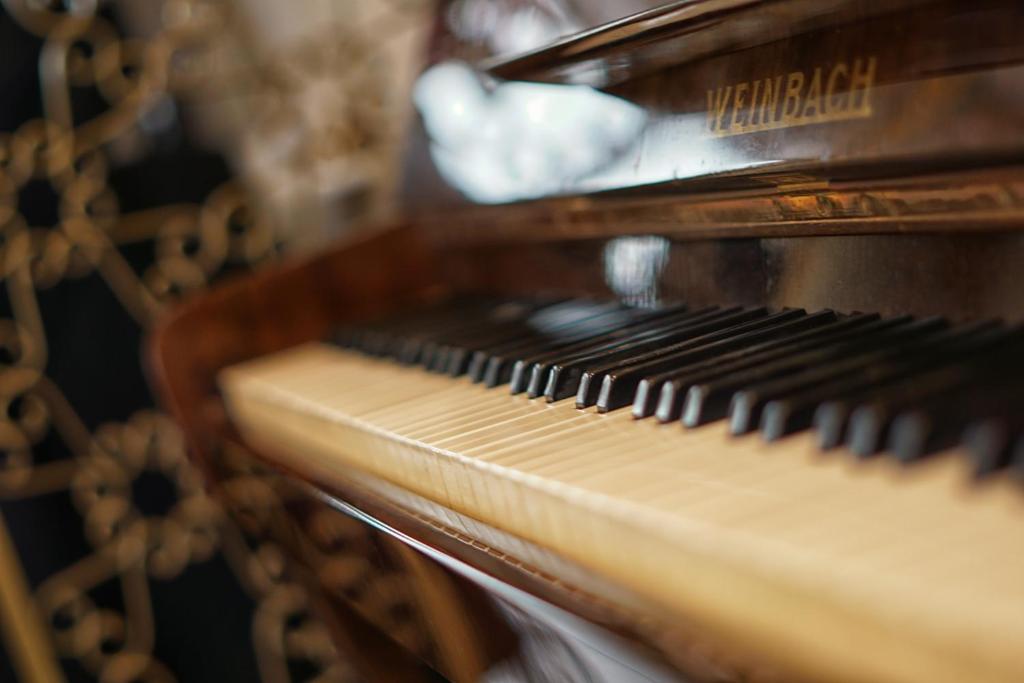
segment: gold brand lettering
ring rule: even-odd
[[[872,115],[871,96],[877,74],[877,58],[871,57],[856,57],[850,62],[843,61],[765,78],[723,85],[707,91],[707,105],[706,122],[707,132],[716,136],[729,136],[774,129],[868,117]]]
[[[715,124],[716,108],[715,91],[709,90],[707,92],[707,106],[706,110],[707,122],[706,127],[708,131],[714,131],[716,128]]]
[[[741,125],[740,119],[740,115],[745,105],[745,94],[749,88],[749,83],[740,83],[735,86],[735,93],[733,105],[733,112],[730,125],[730,129],[735,129]]]
[[[755,116],[758,111],[758,94],[761,83],[760,81],[754,81],[751,93],[750,103],[747,118],[747,125],[754,125],[755,121]]]
[[[822,69],[818,66],[814,72],[804,103],[800,116],[805,118],[821,114],[821,94],[822,88],[821,81]]]
[[[877,58],[872,57],[865,60],[859,58],[854,61],[850,76],[849,97],[849,109],[866,107],[870,108],[869,94],[874,82]]]
[[[730,95],[732,90],[732,86],[727,86],[723,89],[719,89],[716,101],[716,128],[720,129],[724,121],[725,114],[728,108]]]
[[[799,112],[800,108],[801,97],[804,81],[804,75],[800,72],[793,72],[788,75],[787,82],[786,93],[783,105],[782,119],[787,120],[791,120],[795,119]]]
[[[781,92],[781,86],[782,76],[777,76],[773,81],[770,79],[765,79],[764,84],[765,91],[762,100],[760,125],[766,125],[774,122]]]
[[[839,79],[846,79],[848,76],[848,70],[845,64],[839,63],[834,66],[831,70],[827,81],[824,105],[824,110],[826,114],[832,114],[841,113],[845,107],[836,103],[836,91],[840,84]]]

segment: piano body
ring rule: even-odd
[[[499,2],[475,14],[456,1],[440,12],[428,69],[415,92],[422,116],[411,142],[404,218],[314,255],[222,286],[179,309],[151,340],[152,374],[214,488],[246,529],[255,525],[289,549],[341,648],[368,680],[695,681],[1015,681],[1024,678],[1024,338],[1024,6],[1013,0],[687,0],[670,4],[595,2],[579,32],[519,54],[486,55],[486,41],[522,25],[508,16],[548,16],[557,3]]]

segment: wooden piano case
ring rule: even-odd
[[[489,529],[497,545],[468,537],[437,521],[451,514],[409,494],[406,506],[384,501],[361,486],[358,472],[347,486],[325,485],[273,467],[233,431],[218,395],[216,376],[223,367],[328,335],[339,323],[366,320],[458,292],[583,295],[630,300],[791,306],[974,318],[1024,319],[1018,280],[1024,266],[1024,105],[1021,101],[1024,15],[1017,3],[895,2],[731,2],[707,0],[678,3],[521,57],[484,64],[494,77],[596,85],[665,118],[699,112],[708,135],[700,146],[677,143],[678,154],[705,154],[714,172],[673,179],[643,169],[651,154],[635,160],[636,181],[596,186],[603,193],[548,198],[495,207],[456,201],[432,168],[414,170],[421,188],[403,220],[251,277],[237,279],[183,306],[165,321],[149,345],[153,381],[185,432],[210,484],[244,527],[258,528],[286,547],[316,595],[339,646],[369,680],[480,680],[484,675],[519,680],[791,680],[805,677],[677,615],[669,616],[536,547]],[[804,90],[803,111],[787,121],[752,120],[735,92],[797,73],[810,82],[820,64],[856,68],[873,67],[872,111],[860,117],[815,120]],[[622,251],[656,255],[640,283],[619,273]],[[524,560],[543,555],[544,567]]]

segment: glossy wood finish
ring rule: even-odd
[[[612,193],[568,198],[555,198],[508,206],[475,206],[452,210],[419,212],[417,221],[430,241],[443,248],[475,244],[561,242],[629,235],[662,235],[677,241],[731,238],[852,235],[906,233],[931,234],[1017,231],[1024,222],[1024,166],[1011,166],[921,175],[910,163],[888,167],[893,178],[821,181],[814,173],[797,172],[767,176],[756,179],[733,176],[683,182],[641,196]]]
[[[221,415],[216,400],[216,372],[226,365],[326,335],[339,320],[368,318],[439,294],[441,275],[432,254],[409,226],[399,226],[377,231],[337,245],[323,253],[296,260],[248,278],[238,278],[180,306],[150,337],[149,369],[151,377],[165,404],[182,426],[200,454],[217,447],[223,434],[219,431]]]
[[[661,68],[738,50],[828,27],[890,13],[923,4],[923,0],[897,0],[889,2],[865,2],[861,0],[679,0],[633,15],[624,17],[565,38],[526,54],[496,57],[481,64],[481,68],[500,78],[561,83],[580,83],[597,87],[605,87]]]
[[[218,491],[233,477],[222,463],[223,438],[234,438],[215,391],[214,378],[221,367],[323,336],[334,324],[400,308],[449,290],[584,294],[632,298],[647,304],[658,299],[807,305],[811,307],[922,309],[927,312],[993,313],[992,307],[1018,307],[1012,259],[1021,253],[1019,235],[838,237],[671,242],[654,237],[656,247],[667,246],[667,257],[656,270],[644,271],[655,278],[623,291],[609,263],[615,242],[603,240],[522,243],[472,244],[432,252],[404,226],[229,286],[192,304],[166,323],[153,341],[155,373]],[[371,487],[354,477],[347,485],[285,473],[288,504],[280,508],[289,521],[283,540],[308,567],[315,566],[307,546],[290,538],[296,533],[308,536],[316,526],[310,489],[286,483],[308,481],[331,500],[356,503],[411,537],[498,580],[483,591],[503,585],[534,595],[634,643],[637,656],[703,679],[710,672],[727,671],[738,678],[763,666],[744,649],[734,651],[708,640],[697,626],[661,621],[642,609],[610,609],[595,597],[608,591],[588,584],[569,563],[541,572],[525,570],[522,559],[506,551],[495,554],[466,534],[426,524],[407,508],[389,508],[367,494]],[[373,670],[373,660],[384,659],[396,666],[413,666],[391,651],[387,622],[373,623],[344,601],[325,598],[341,644],[361,653],[363,664]],[[438,660],[436,647],[417,655],[454,678],[450,664]],[[492,665],[510,656],[499,647],[487,662]],[[308,578],[318,591],[328,591],[314,570]],[[499,619],[485,631],[515,626]],[[250,452],[249,445],[234,441],[234,448]],[[922,276],[934,278],[930,287],[922,287]],[[295,300],[311,302],[308,308],[293,306]],[[376,672],[387,681],[393,669]],[[542,621],[531,630],[554,628]],[[836,268],[853,269],[839,279]],[[492,606],[488,619],[503,613]],[[263,461],[256,452],[247,457]]]
[[[1014,0],[869,2],[861,0],[696,0],[677,4],[572,38],[539,53],[491,68],[505,81],[486,81],[482,92],[451,85],[422,108],[430,126],[416,130],[416,176],[437,189],[410,194],[410,204],[418,209],[453,204],[452,190],[465,194],[468,203],[628,190],[637,200],[652,200],[657,207],[666,191],[682,197],[707,190],[826,186],[858,179],[873,182],[950,172],[969,167],[1019,163],[1024,157],[1024,131],[1018,94],[1024,82],[1024,8]],[[429,133],[460,116],[443,105],[464,100],[473,112],[475,129],[505,122],[486,138],[433,139]],[[612,101],[640,118],[622,139],[608,134],[624,114],[602,115]],[[695,231],[704,234],[721,224],[724,237],[736,229],[735,222],[683,213],[680,225],[696,217]],[[565,132],[556,117],[541,117],[533,127],[508,125],[508,121],[528,120],[546,106],[577,122]],[[548,68],[559,70],[553,83],[532,91],[519,80],[549,80]],[[615,99],[582,104],[586,85],[600,88],[601,96]],[[472,180],[482,176],[497,190],[482,198]],[[950,190],[970,193],[972,181],[951,179]],[[840,184],[833,196],[843,212],[844,190]],[[927,215],[906,223],[927,230]],[[437,160],[433,164],[424,157],[433,144]],[[580,154],[593,160],[588,164],[571,161]],[[472,153],[450,149],[461,141]],[[765,212],[752,209],[755,226]],[[571,134],[565,149],[557,142]]]
[[[861,0],[690,0],[577,36],[520,58],[486,65],[496,77],[598,85],[645,110],[648,119],[636,143],[616,159],[620,173],[567,179],[538,201],[475,208],[436,172],[424,134],[412,140],[407,200],[408,222],[224,286],[184,306],[167,319],[150,342],[152,377],[219,494],[230,502],[233,479],[264,467],[265,458],[233,432],[216,387],[217,372],[229,365],[327,335],[334,325],[399,310],[453,291],[613,296],[644,305],[670,300],[945,315],[961,319],[995,316],[1024,320],[1017,278],[1024,265],[1024,128],[1019,95],[1024,59],[1021,4],[1010,0],[869,2]],[[758,680],[767,675],[757,655],[708,640],[698,624],[665,621],[653,611],[609,608],[598,586],[563,558],[547,573],[418,512],[414,497],[405,507],[383,502],[364,480],[307,480],[292,470],[274,473],[279,498],[273,535],[289,547],[334,624],[336,640],[372,680],[431,680],[431,668],[457,680],[470,680],[485,666],[522,659],[531,632],[560,630],[553,616],[523,618],[506,591],[558,607],[619,642],[643,660],[701,680]],[[425,624],[426,637],[394,633],[394,614],[378,614],[331,584],[323,529],[346,527],[332,515],[359,518],[380,557],[370,563],[376,573],[399,574],[418,605],[435,605],[403,623]],[[865,69],[876,58],[868,110],[816,122],[803,117],[817,67],[826,81],[837,64]],[[775,127],[749,131],[752,111],[737,104],[736,85],[747,83],[746,95],[794,72],[805,80],[800,115]],[[475,640],[471,658],[453,656],[452,633],[466,633],[467,624],[494,637]],[[444,59],[446,42],[437,40],[433,58]]]
[[[829,308],[842,312],[871,311],[892,315],[943,315],[959,321],[991,318],[1024,321],[1024,303],[1017,282],[1024,266],[1024,235],[1018,232],[929,235],[905,234],[749,238],[745,239],[679,241],[648,235],[562,242],[485,245],[449,249],[444,256],[447,271],[457,288],[515,295],[543,293],[548,295],[615,297],[641,305],[682,302],[698,306],[726,304],[805,308],[811,311]]]
[[[644,621],[638,613],[627,617],[603,605],[598,598],[535,571],[513,557],[491,553],[474,540],[421,522],[410,512],[375,503],[365,487],[343,488],[303,485],[303,478],[288,471],[273,477],[262,458],[238,438],[226,420],[213,381],[221,367],[322,336],[339,320],[357,320],[438,295],[440,289],[429,253],[417,248],[407,229],[401,227],[335,249],[304,262],[279,267],[254,278],[229,283],[213,294],[188,304],[162,326],[152,339],[151,369],[167,403],[183,426],[214,490],[244,526],[254,513],[269,523],[265,533],[291,551],[296,571],[319,597],[318,606],[334,630],[336,643],[369,681],[434,680],[416,664],[419,659],[454,681],[476,681],[486,667],[534,667],[537,647],[565,651],[558,637],[536,637],[552,629],[545,619],[510,616],[493,591],[539,596],[608,629],[608,638],[639,650],[636,661],[665,659],[634,633]],[[330,501],[358,502],[416,538],[449,555],[466,557],[465,563],[487,576],[489,593],[434,561],[400,548],[363,522],[344,534],[374,537],[377,551],[368,554],[350,545],[339,546],[345,557],[328,560],[324,526],[343,513],[328,510]],[[398,630],[388,613],[367,612],[348,585],[339,586],[331,567],[341,562],[365,566],[358,574],[392,576],[391,588],[424,607],[418,634]],[[676,640],[666,635],[663,645],[678,665],[700,661],[699,671],[718,671],[722,665],[709,663],[706,653],[688,654],[695,639]],[[301,291],[302,298],[318,292],[308,308],[291,306]],[[395,254],[406,253],[404,268],[395,269]],[[263,483],[254,488],[248,484],[255,473]],[[376,282],[374,296],[368,296],[366,284]],[[551,659],[542,656],[541,669],[552,665]],[[667,663],[660,665],[667,673],[674,667]],[[678,635],[679,624],[667,631]]]

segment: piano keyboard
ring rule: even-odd
[[[230,368],[220,380],[236,425],[271,457],[320,482],[370,475],[453,511],[445,522],[478,539],[486,533],[473,520],[546,548],[664,608],[692,618],[723,638],[735,639],[811,678],[846,670],[849,680],[906,681],[1015,680],[1024,667],[1024,495],[1012,481],[1024,471],[1020,404],[1024,329],[995,322],[953,325],[943,320],[738,308],[640,310],[596,302],[469,301],[340,331],[335,344],[313,344]]]
[[[481,302],[443,307],[417,316],[405,316],[373,326],[346,330],[339,335],[341,345],[456,377],[464,375],[489,387],[508,384],[511,392],[552,402],[574,397],[577,408],[608,412],[631,407],[634,418],[682,423],[688,429],[724,418],[733,436],[758,430],[769,442],[813,426],[819,445],[826,450],[844,444],[859,458],[885,452],[907,463],[965,441],[977,477],[1005,468],[1024,478],[1024,411],[1017,409],[1024,394],[1024,327],[1007,327],[994,321],[954,327],[941,319],[881,318],[875,315],[787,310],[771,313],[762,308],[727,308],[640,310],[608,304],[572,301],[547,304]]]

